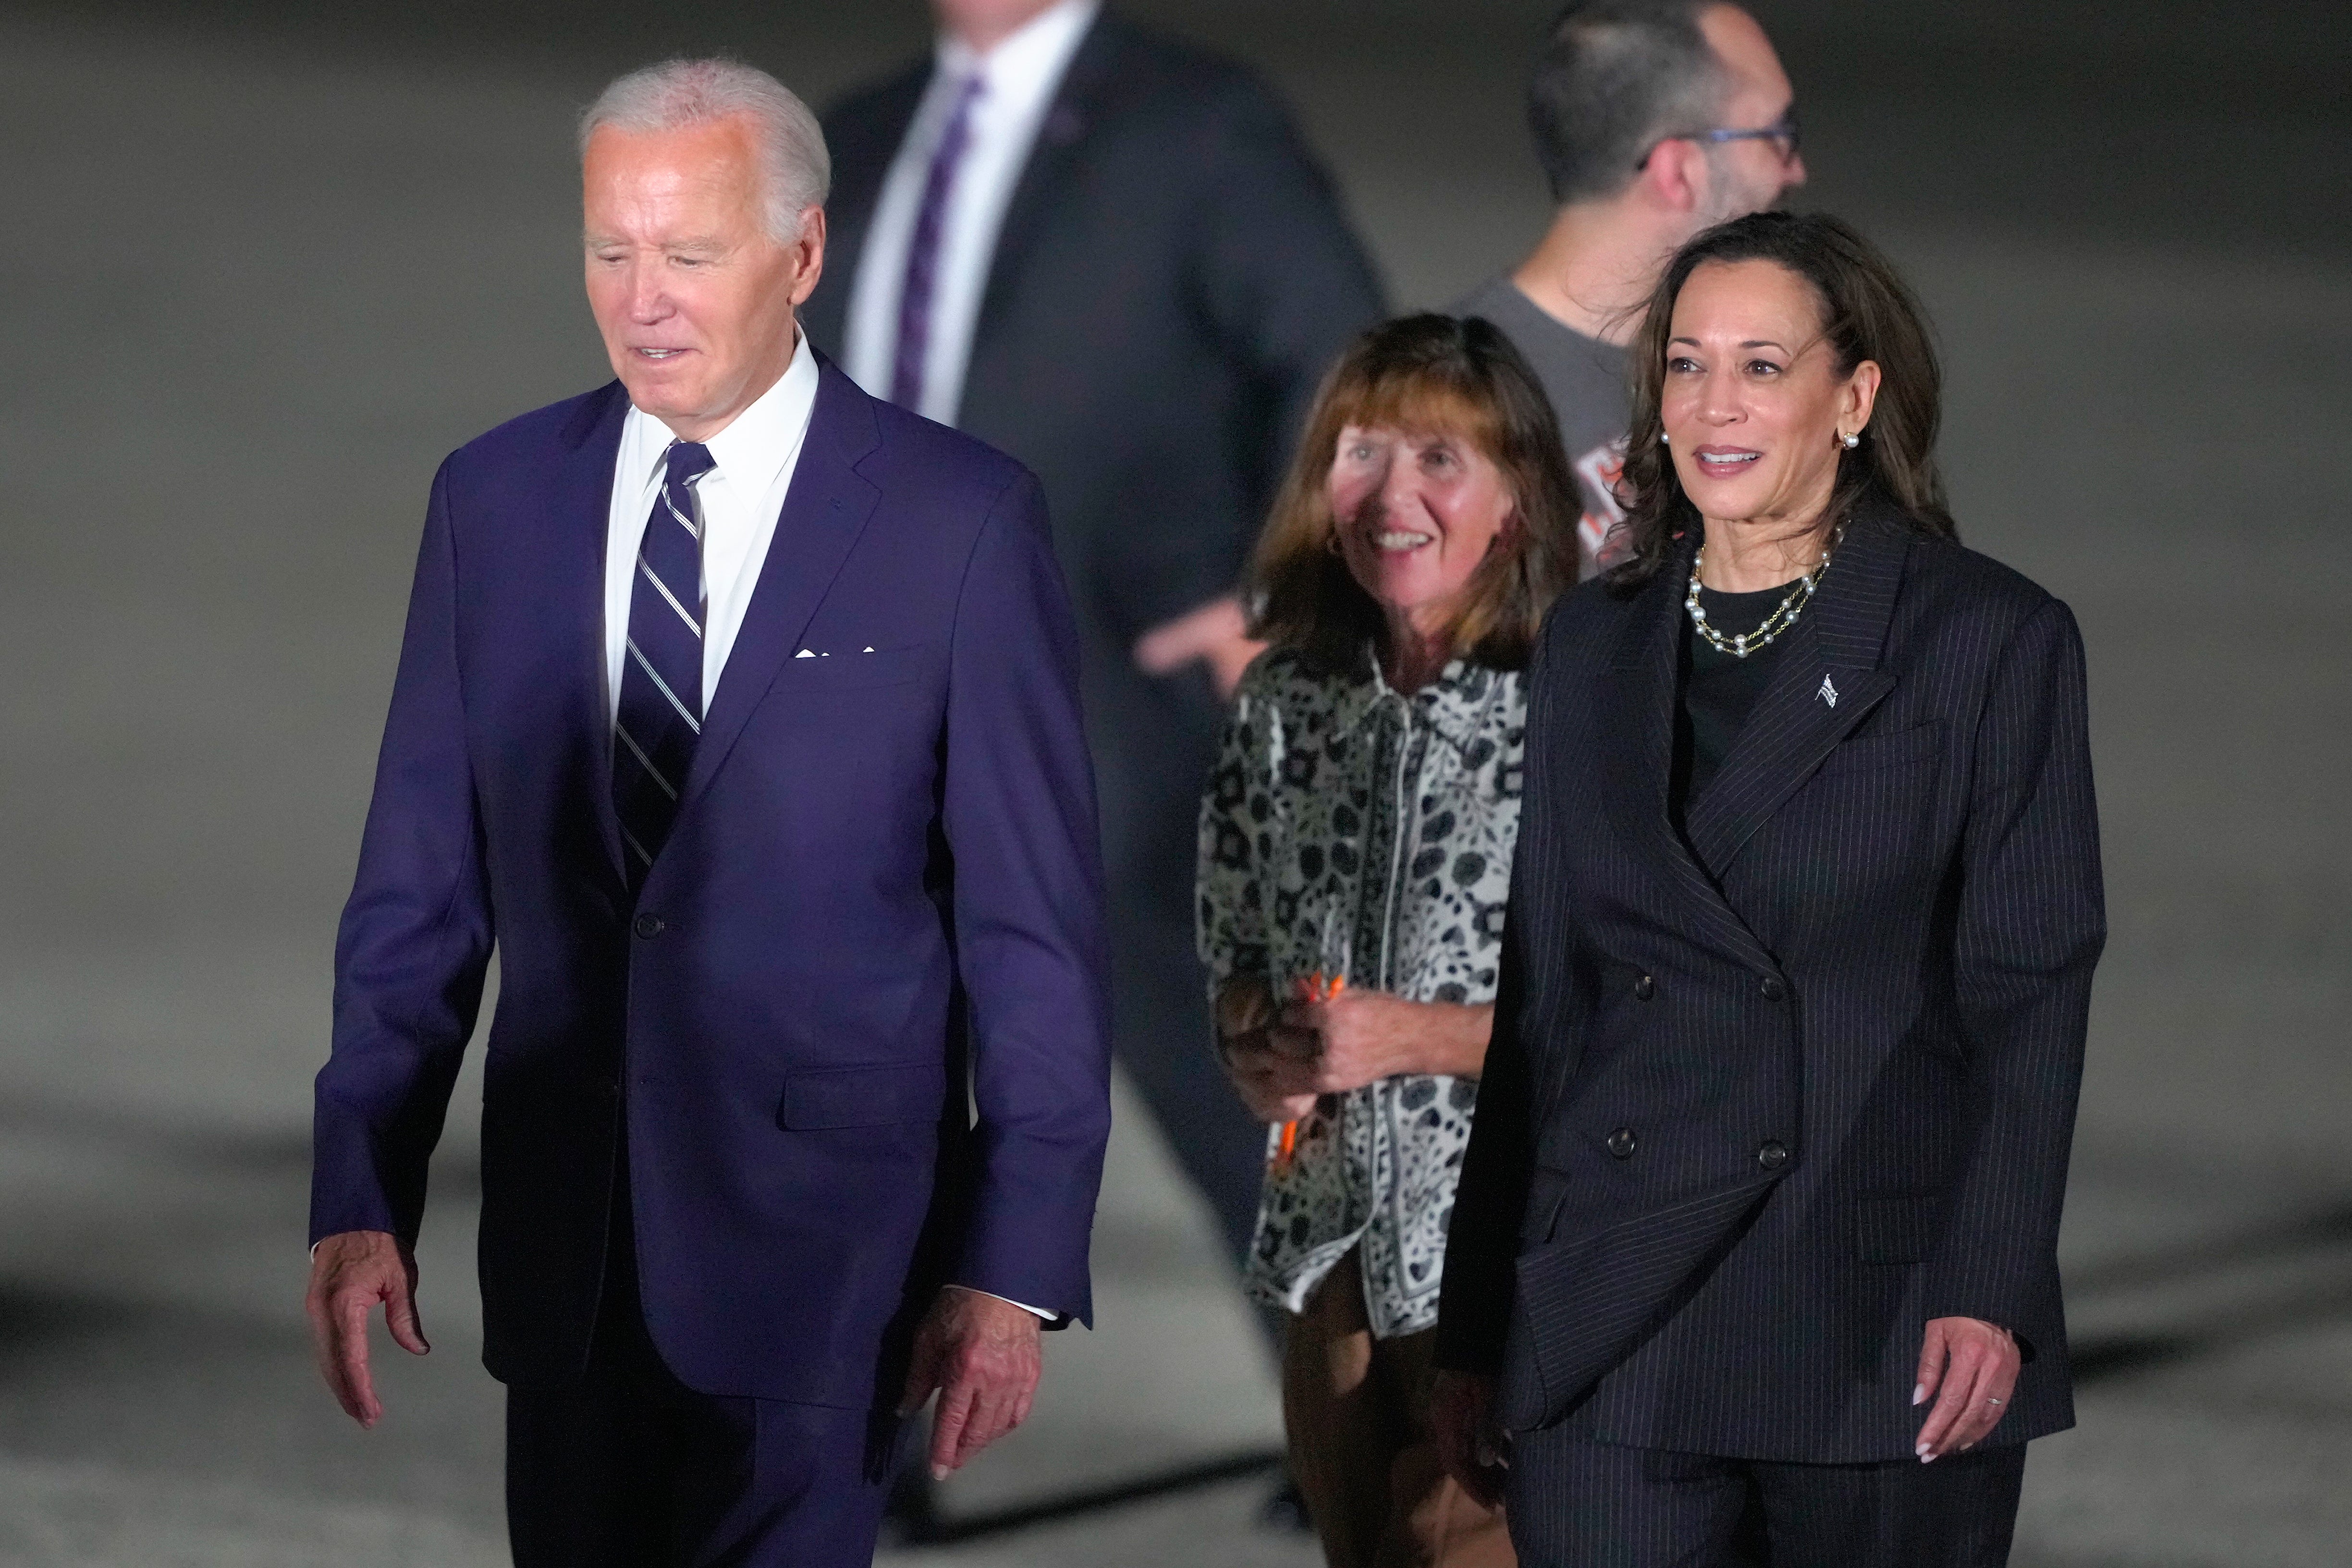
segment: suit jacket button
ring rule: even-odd
[[[1620,1160],[1630,1159],[1635,1151],[1637,1142],[1635,1132],[1631,1128],[1622,1127],[1612,1131],[1605,1141],[1605,1147],[1612,1155]]]
[[[658,916],[649,912],[637,914],[633,922],[633,931],[639,939],[650,940],[661,934],[666,929],[666,922]]]
[[[1646,1002],[1654,997],[1656,988],[1653,975],[1645,973],[1638,978],[1633,986],[1633,993],[1637,999]]]
[[[1759,1163],[1767,1170],[1780,1170],[1787,1164],[1790,1156],[1787,1146],[1777,1141],[1767,1141],[1759,1149],[1758,1155]]]
[[[1776,1003],[1783,999],[1787,994],[1785,984],[1776,976],[1766,975],[1762,980],[1759,987],[1761,994],[1766,1000]]]

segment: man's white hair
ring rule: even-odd
[[[763,70],[726,58],[677,58],[644,68],[614,79],[582,115],[578,140],[583,158],[592,134],[604,126],[638,133],[674,131],[737,116],[747,117],[753,125],[766,196],[767,226],[775,238],[789,245],[803,236],[809,210],[823,205],[830,190],[830,160],[818,121],[801,99]]]

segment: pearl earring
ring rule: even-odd
[[[1840,438],[1843,447],[1850,450],[1858,447],[1860,438],[1857,433],[1847,433],[1842,435]]]
[[[1669,435],[1662,431],[1660,437],[1660,444],[1666,445],[1670,444],[1671,438]]]

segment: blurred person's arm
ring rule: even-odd
[[[1137,641],[1132,653],[1139,668],[1158,677],[1172,674],[1197,662],[1205,661],[1219,698],[1230,700],[1238,689],[1244,671],[1267,645],[1248,637],[1245,614],[1238,597],[1228,595],[1153,629]]]
[[[1381,287],[1326,174],[1280,104],[1255,79],[1235,76],[1203,110],[1204,141],[1180,154],[1200,180],[1199,301],[1218,347],[1257,393],[1252,416],[1264,418],[1267,437],[1248,515],[1231,519],[1218,548],[1223,581],[1237,583],[1325,374],[1355,335],[1387,314]],[[1242,605],[1227,595],[1171,617],[1139,638],[1134,655],[1145,670],[1160,675],[1205,658],[1221,690],[1229,695],[1258,647],[1245,637]]]
[[[463,1050],[473,1031],[493,942],[490,900],[467,742],[457,653],[455,552],[446,464],[435,480],[355,880],[338,933],[331,1056],[316,1080],[310,1234],[314,1250],[308,1308],[322,1372],[346,1413],[368,1426],[382,1415],[368,1367],[368,1321],[380,1303],[395,1342],[421,1355],[427,1347],[415,1316],[414,1245],[423,1217],[429,1157],[439,1138]]]

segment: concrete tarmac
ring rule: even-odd
[[[0,915],[0,1563],[481,1565],[501,1561],[499,1391],[478,1368],[470,1079],[453,1115],[423,1252],[429,1359],[382,1347],[389,1418],[360,1434],[317,1385],[300,1321],[309,1078],[323,1052],[332,922],[349,877],[426,486],[442,453],[493,423],[605,378],[578,287],[570,117],[612,71],[667,50],[730,44],[821,100],[920,44],[914,7],[578,7],[489,0],[311,14],[273,5],[0,5],[0,142],[8,148],[0,311],[16,371],[0,381],[1,853],[13,893]],[[2352,267],[2343,259],[2346,24],[2304,0],[2218,26],[2192,10],[1970,6],[1967,19],[1812,0],[1768,9],[1806,107],[1811,192],[1893,247],[1940,322],[1951,374],[1945,451],[1966,536],[2069,599],[2087,636],[2114,937],[2101,974],[2064,1252],[2083,1374],[2080,1430],[2035,1446],[2016,1561],[2037,1568],[2339,1564],[2352,1558],[2352,1172],[2346,1156],[2352,850],[2341,784],[2352,761],[2351,552],[2333,421],[2352,391]],[[889,1559],[948,1564],[1307,1564],[1314,1549],[1252,1524],[1279,1414],[1249,1322],[1148,1123],[1124,1100],[1097,1244],[1101,1329],[1055,1337],[1035,1421],[944,1489],[966,1539]],[[1516,98],[1544,5],[1170,1],[1133,7],[1247,54],[1283,84],[1337,172],[1402,304],[1441,304],[1525,250],[1545,216]]]

